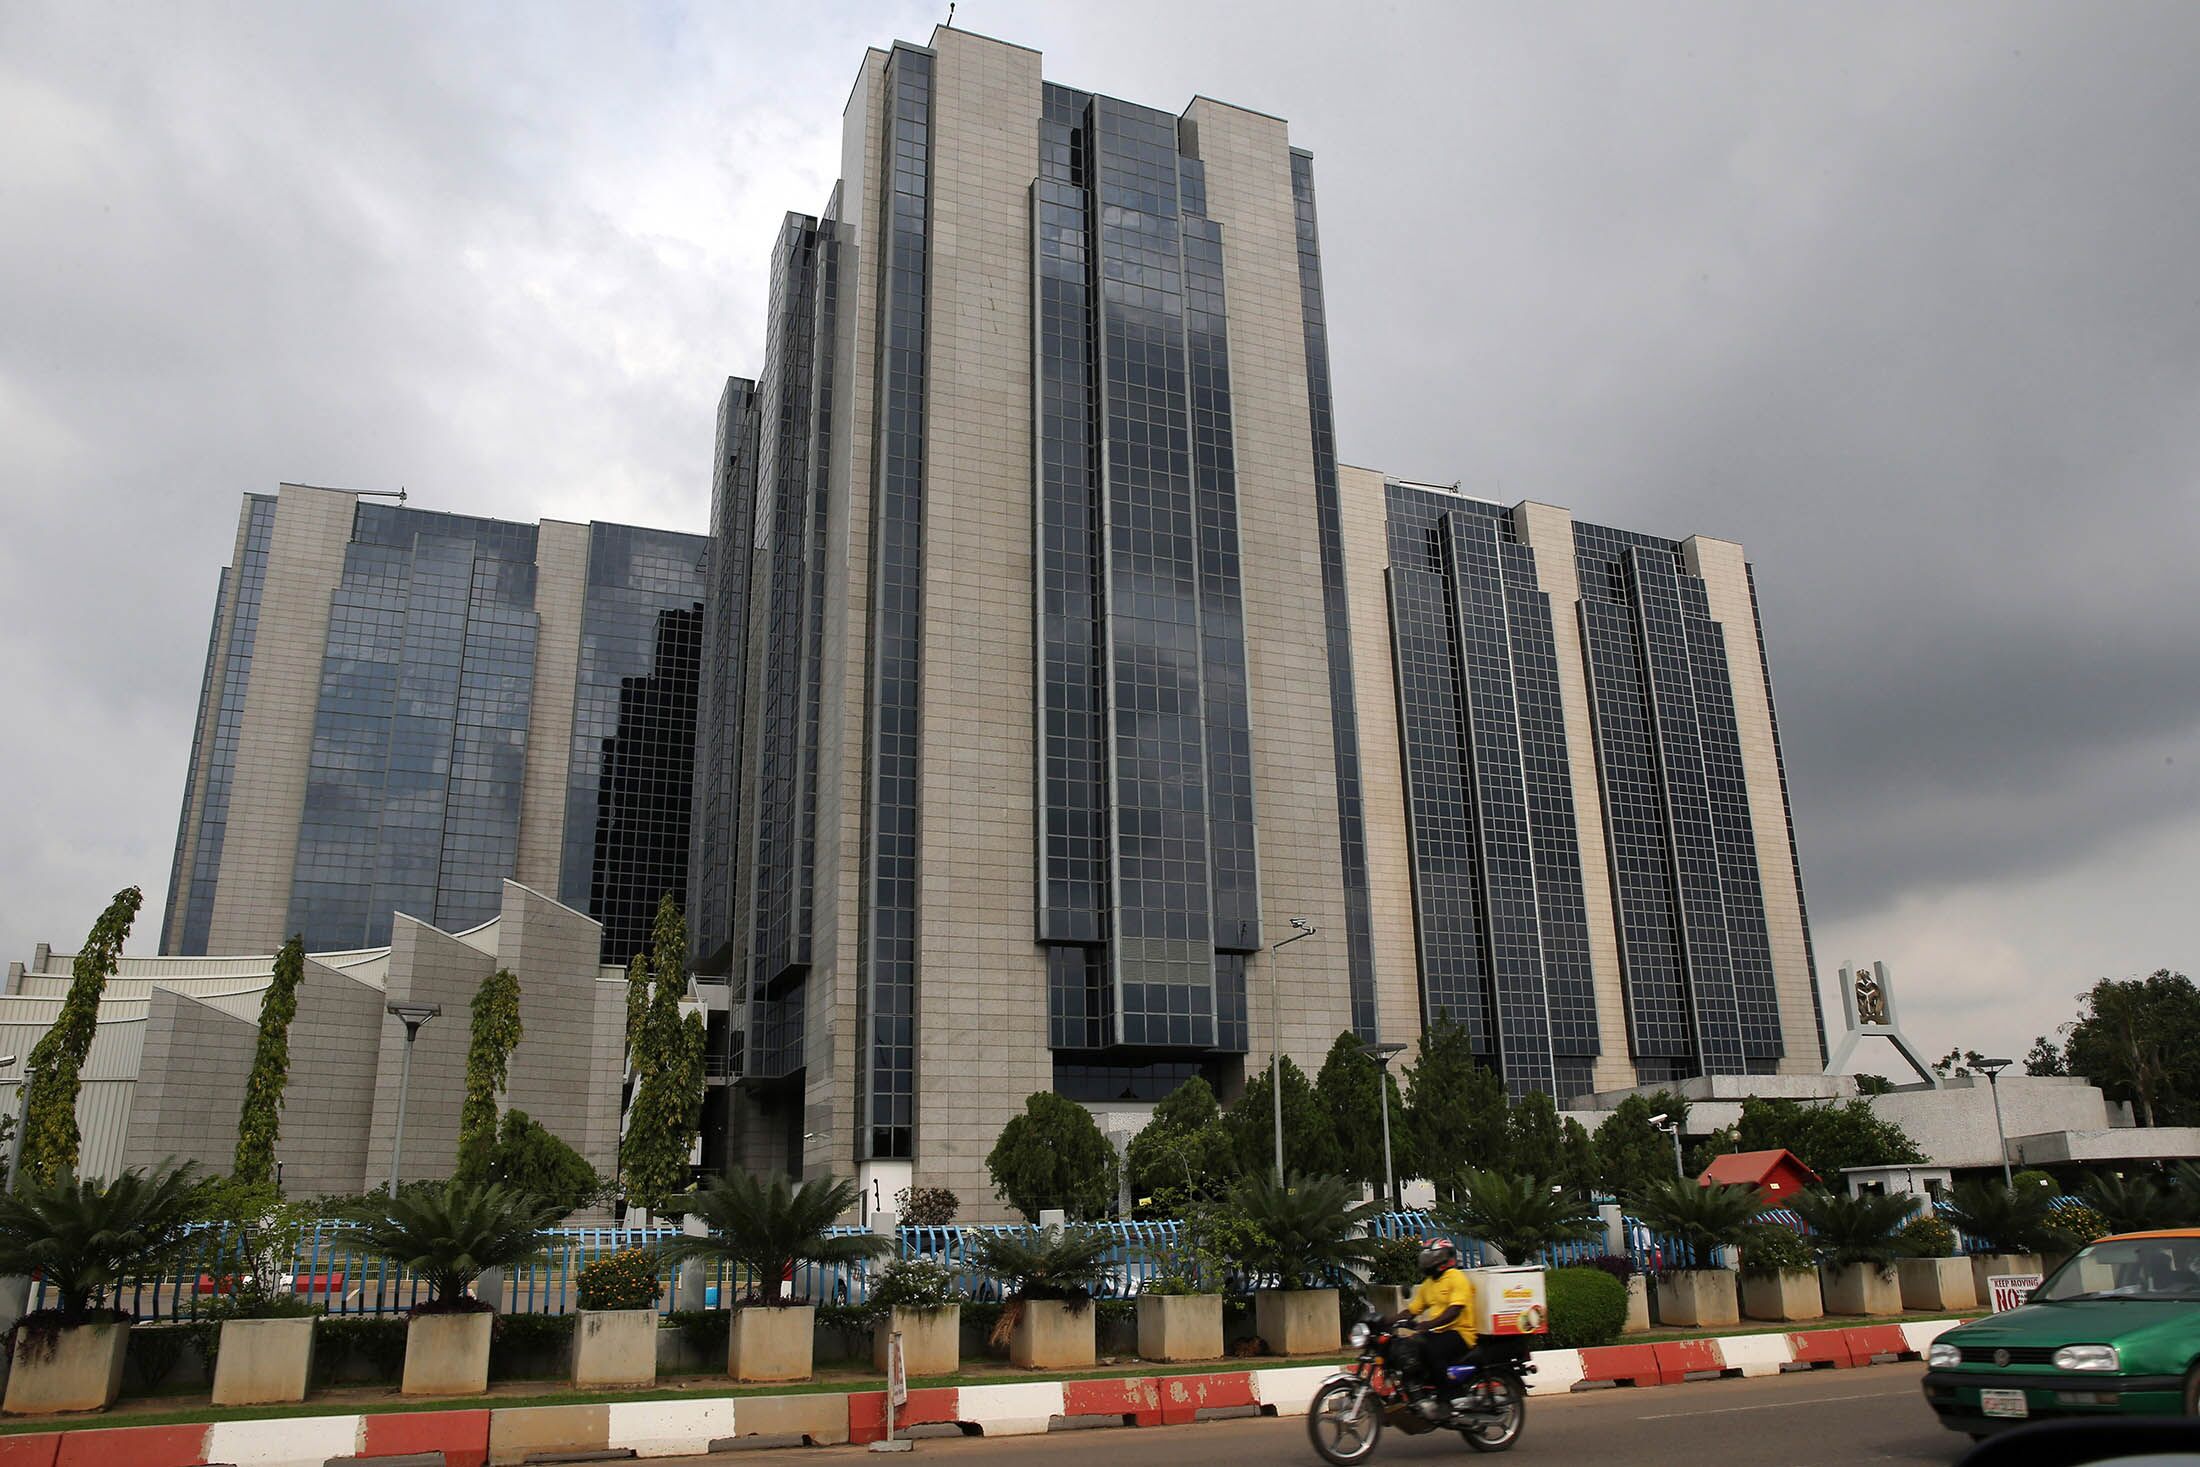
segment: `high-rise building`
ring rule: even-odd
[[[1411,1041],[1440,1016],[1462,1023],[1511,1088],[1559,1094],[1683,1075],[1818,1068],[1821,1040],[1753,588],[1737,546],[1605,532],[1535,503],[1507,509],[1337,466],[1313,164],[1276,118],[1200,97],[1178,115],[1045,81],[1037,52],[946,27],[865,58],[845,110],[840,177],[819,215],[788,215],[773,253],[767,339],[757,378],[730,380],[720,406],[699,726],[693,934],[699,970],[730,985],[722,1061],[741,1081],[720,1164],[857,1174],[877,1202],[912,1177],[985,1198],[984,1154],[1029,1092],[1051,1089],[1098,1106],[1151,1101],[1197,1073],[1230,1094],[1273,1044],[1311,1068],[1341,1031]]]
[[[295,932],[316,952],[386,946],[395,912],[455,932],[495,918],[509,877],[600,922],[605,961],[621,962],[645,945],[656,903],[667,891],[684,902],[690,847],[695,698],[702,639],[704,537],[609,524],[515,523],[419,510],[348,492],[284,484],[276,495],[246,495],[234,558],[221,578],[162,932],[163,954],[271,950]]]

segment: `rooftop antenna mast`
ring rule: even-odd
[[[956,6],[953,0],[951,0],[949,7],[948,15],[945,24],[947,28],[952,28],[954,13]]]

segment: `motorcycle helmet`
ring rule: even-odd
[[[1458,1250],[1448,1238],[1426,1239],[1418,1257],[1419,1267],[1425,1276],[1433,1278],[1458,1264]]]

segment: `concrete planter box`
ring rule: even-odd
[[[404,1395],[477,1395],[486,1392],[494,1314],[487,1312],[416,1315],[409,1322],[401,1390]]]
[[[1648,1281],[1645,1275],[1636,1272],[1626,1280],[1627,1300],[1627,1316],[1622,1333],[1647,1333],[1651,1328]]]
[[[1748,1319],[1781,1322],[1817,1320],[1825,1313],[1819,1273],[1814,1269],[1766,1274],[1744,1274],[1740,1282],[1741,1313]]]
[[[1944,1258],[1905,1258],[1897,1262],[1901,1306],[1906,1310],[1941,1312],[1964,1310],[1977,1307],[1978,1297],[1968,1260],[1948,1256]]]
[[[232,1319],[221,1323],[211,1397],[213,1405],[223,1406],[302,1402],[306,1397],[315,1338],[315,1318],[309,1316],[257,1319]]]
[[[124,1321],[68,1326],[52,1335],[49,1349],[42,1335],[35,1344],[18,1329],[14,1339],[14,1357],[0,1409],[11,1415],[103,1410],[115,1402],[122,1382],[129,1327]]]
[[[1271,1356],[1334,1354],[1341,1350],[1341,1324],[1337,1291],[1332,1289],[1312,1290],[1265,1290],[1255,1293],[1255,1328]]]
[[[1141,1294],[1137,1301],[1137,1346],[1140,1359],[1159,1362],[1176,1362],[1218,1359],[1223,1353],[1222,1297],[1218,1294],[1163,1296]]]
[[[1739,1322],[1738,1277],[1734,1271],[1725,1269],[1681,1270],[1657,1279],[1655,1290],[1656,1319],[1661,1325],[1691,1327],[1731,1325]]]
[[[1053,1300],[1022,1300],[1017,1321],[1010,1338],[1010,1362],[1019,1368],[1036,1369],[1082,1368],[1096,1365],[1096,1310],[1088,1300],[1073,1307],[1069,1302]]]
[[[652,1385],[657,1377],[658,1314],[653,1308],[634,1309],[577,1311],[574,1324],[570,1378],[576,1387]]]
[[[1830,1314],[1867,1316],[1899,1314],[1902,1310],[1902,1294],[1898,1275],[1893,1269],[1866,1262],[1838,1268],[1826,1267],[1820,1270],[1826,1312]]]
[[[727,1373],[735,1380],[765,1382],[808,1380],[812,1375],[815,1320],[815,1306],[751,1306],[731,1310]]]
[[[2015,1254],[1980,1254],[1969,1258],[1978,1305],[1991,1308],[1992,1298],[1989,1279],[1998,1276],[2030,1274],[2044,1274],[2041,1258],[2037,1255]]]
[[[955,1375],[960,1362],[960,1305],[950,1305],[928,1308],[891,1308],[886,1319],[873,1327],[873,1366],[883,1372],[888,1368],[888,1353],[892,1333],[899,1332],[902,1336],[905,1376],[913,1378]]]
[[[1387,1317],[1395,1316],[1403,1312],[1410,1290],[1402,1286],[1371,1284],[1366,1286],[1365,1291],[1370,1308]]]

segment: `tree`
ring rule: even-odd
[[[1879,1118],[1865,1100],[1857,1099],[1838,1104],[1808,1105],[1790,1099],[1745,1099],[1739,1131],[1740,1150],[1787,1149],[1829,1184],[1850,1168],[1924,1162],[1928,1159],[1898,1124]]]
[[[1131,1140],[1124,1157],[1131,1195],[1142,1214],[1168,1218],[1182,1217],[1196,1205],[1218,1199],[1237,1174],[1228,1132],[1211,1087],[1195,1075],[1159,1102],[1147,1125]]]
[[[659,1211],[683,1188],[703,1104],[705,1029],[700,1015],[679,1012],[687,990],[685,924],[669,893],[662,898],[653,924],[651,953],[646,961],[638,954],[630,971],[640,968],[653,979],[649,1002],[634,1047],[635,1086],[620,1152],[621,1175],[629,1201],[649,1212]]]
[[[1341,1166],[1334,1126],[1303,1071],[1288,1056],[1281,1058],[1285,1161],[1287,1169],[1337,1174]],[[1224,1117],[1233,1166],[1238,1175],[1274,1175],[1275,1163],[1273,1088],[1268,1067],[1262,1067]]]
[[[580,1153],[520,1109],[506,1110],[486,1171],[487,1180],[552,1204],[569,1213],[598,1201],[606,1187],[603,1179]]]
[[[1507,1113],[1507,1140],[1505,1151],[1509,1164],[1522,1174],[1554,1180],[1561,1160],[1563,1133],[1555,1105],[1550,1096],[1538,1091],[1529,1093],[1511,1104]]]
[[[1915,1208],[1915,1199],[1901,1195],[1849,1195],[1811,1187],[1790,1199],[1788,1205],[1810,1227],[1810,1242],[1822,1263],[1838,1268],[1864,1263],[1883,1269],[1908,1251],[1908,1244],[1898,1235]]]
[[[1024,1112],[1008,1121],[985,1161],[998,1196],[1034,1223],[1043,1209],[1060,1208],[1075,1222],[1107,1217],[1117,1202],[1118,1161],[1113,1148],[1085,1107],[1049,1091],[1028,1095]]]
[[[1265,1172],[1242,1177],[1230,1192],[1227,1205],[1247,1226],[1236,1240],[1232,1261],[1249,1274],[1275,1278],[1282,1289],[1322,1287],[1335,1269],[1367,1259],[1378,1246],[1377,1240],[1353,1235],[1382,1203],[1356,1203],[1351,1185],[1341,1177],[1292,1173],[1282,1185]]]
[[[1685,1169],[1687,1175],[1700,1177],[1717,1157],[1742,1150],[1738,1127],[1725,1126],[1717,1129],[1687,1147]]]
[[[391,1261],[428,1284],[432,1302],[450,1309],[463,1299],[469,1286],[485,1271],[541,1262],[545,1256],[545,1231],[565,1214],[555,1205],[502,1186],[482,1186],[454,1178],[442,1184],[402,1189],[394,1197],[375,1193],[339,1214],[355,1228],[345,1236],[347,1245],[366,1255]]]
[[[2047,1036],[2036,1036],[2034,1045],[2024,1058],[2025,1072],[2028,1076],[2054,1077],[2067,1075],[2068,1071],[2064,1055]]]
[[[1727,1184],[1703,1185],[1670,1173],[1644,1186],[1629,1198],[1630,1210],[1657,1235],[1678,1240],[1694,1261],[1681,1266],[1711,1267],[1714,1249],[1738,1243],[1749,1235],[1766,1206],[1763,1194],[1752,1186]]]
[[[1975,1180],[1956,1184],[1944,1212],[1949,1221],[1969,1237],[2003,1253],[2036,1253],[2058,1242],[2051,1214],[2051,1188],[2021,1185],[2005,1188],[1999,1180]]]
[[[25,1129],[20,1153],[20,1172],[42,1181],[55,1182],[76,1172],[80,1139],[75,1110],[82,1065],[96,1033],[99,1002],[141,905],[143,892],[135,886],[119,891],[93,925],[72,965],[72,980],[54,1024],[32,1050],[26,1070]]]
[[[1562,1118],[1559,1158],[1553,1179],[1578,1198],[1590,1201],[1600,1189],[1600,1172],[1594,1140],[1582,1123],[1571,1117]]]
[[[1684,1125],[1688,1107],[1685,1100],[1662,1090],[1651,1097],[1628,1096],[1598,1125],[1594,1138],[1602,1185],[1611,1194],[1625,1198],[1658,1180],[1676,1175],[1676,1163],[1670,1138],[1649,1121],[1653,1115],[1664,1114],[1672,1124]]]
[[[715,1177],[696,1193],[688,1212],[702,1221],[707,1231],[703,1236],[683,1235],[664,1245],[663,1256],[672,1261],[692,1257],[720,1257],[747,1267],[755,1279],[759,1302],[768,1305],[781,1303],[785,1275],[795,1262],[848,1263],[874,1257],[893,1248],[891,1241],[875,1234],[836,1234],[831,1231],[837,1217],[855,1207],[857,1192],[850,1181],[827,1176],[791,1186],[783,1175],[764,1183],[747,1173],[738,1171]]]
[[[1503,1086],[1496,1074],[1475,1057],[1469,1032],[1442,1012],[1424,1033],[1420,1052],[1408,1074],[1407,1133],[1421,1171],[1444,1190],[1469,1166],[1503,1169],[1513,1166],[1508,1110]]]
[[[253,1186],[272,1183],[289,1062],[287,1035],[297,1009],[296,993],[303,977],[304,949],[301,936],[294,934],[276,954],[271,982],[262,999],[255,1053],[241,1110],[232,1173],[238,1183]]]
[[[1960,1050],[1952,1048],[1947,1054],[1933,1064],[1933,1068],[1945,1077],[1967,1077],[1973,1075],[1979,1065],[1983,1063],[1986,1057],[1976,1050]]]
[[[1853,1077],[1859,1094],[1863,1096],[1875,1096],[1893,1093],[1895,1088],[1894,1082],[1886,1077],[1871,1073],[1859,1073]]]
[[[2098,1173],[2088,1177],[2079,1191],[2085,1203],[2101,1216],[2108,1231],[2117,1234],[2178,1228],[2184,1224],[2186,1211],[2180,1199],[2152,1176],[2141,1173],[2127,1178],[2119,1174]]]
[[[1583,1202],[1536,1175],[1513,1175],[1471,1169],[1463,1176],[1456,1201],[1436,1209],[1436,1222],[1458,1235],[1478,1238],[1500,1250],[1510,1264],[1532,1264],[1543,1249],[1558,1243],[1577,1241],[1599,1236],[1603,1228],[1597,1216]]]
[[[199,1178],[193,1165],[187,1164],[144,1172],[128,1169],[109,1182],[88,1182],[68,1173],[53,1181],[26,1174],[13,1194],[0,1195],[0,1275],[40,1277],[55,1293],[63,1324],[81,1324],[109,1290],[128,1277],[160,1277],[174,1261],[199,1204]]]
[[[637,1042],[648,1014],[651,990],[649,965],[642,954],[636,953],[629,964],[625,997],[625,1055],[630,1066],[635,1062]]]
[[[465,1073],[465,1092],[460,1109],[455,1175],[477,1182],[486,1178],[497,1143],[499,1098],[507,1083],[509,1060],[523,1033],[520,1009],[521,985],[509,969],[500,968],[480,983],[471,1002],[471,1033]]]
[[[1416,1174],[1407,1139],[1401,1133],[1405,1110],[1395,1079],[1365,1053],[1362,1040],[1350,1030],[1339,1033],[1316,1077],[1314,1088],[1335,1140],[1338,1172],[1349,1179],[1372,1184],[1387,1197],[1388,1185],[1384,1175],[1383,1107],[1387,1088],[1393,1165],[1400,1177]]]
[[[2200,991],[2187,976],[2162,968],[2144,979],[2100,980],[2080,998],[2084,1010],[2065,1030],[2064,1058],[2068,1073],[2088,1077],[2112,1099],[2133,1103],[2144,1126],[2188,1124],[2200,1119]]]

